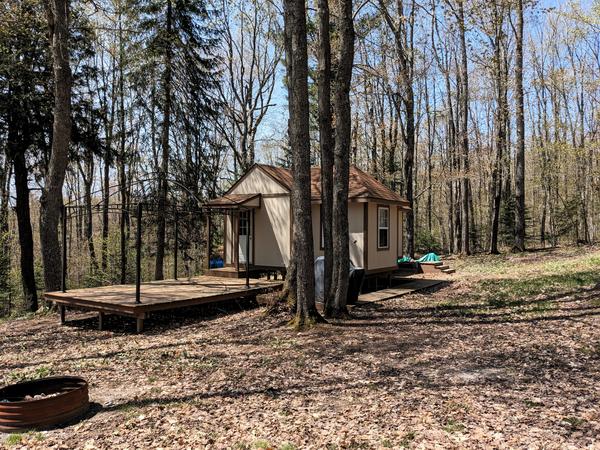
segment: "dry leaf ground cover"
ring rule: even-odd
[[[95,331],[95,318],[81,314],[68,326],[60,327],[54,315],[0,323],[0,383],[50,374],[77,374],[89,379],[93,409],[85,419],[62,429],[18,435],[0,435],[0,444],[13,448],[261,448],[296,449],[313,448],[600,448],[600,250],[581,248],[451,261],[459,270],[446,285],[434,291],[354,308],[354,320],[320,326],[300,334],[288,328],[285,316],[266,317],[263,308],[193,311],[149,321],[146,334],[134,335],[132,323],[118,318],[108,321],[108,331]]]

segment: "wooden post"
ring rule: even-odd
[[[137,304],[141,303],[140,296],[141,298],[141,249],[142,219],[142,204],[138,202],[137,209],[137,221],[136,244],[136,294],[135,303]]]
[[[104,320],[104,314],[103,312],[99,312],[98,315],[98,330],[101,331],[103,330]]]
[[[67,270],[67,233],[66,235],[67,227],[67,207],[63,204],[62,211],[62,269],[61,288],[62,292],[66,292],[67,288],[66,286]]]
[[[239,209],[236,213],[236,220],[237,224],[236,228],[237,232],[236,233],[235,245],[236,263],[236,271],[239,275],[240,264],[239,263],[239,246],[240,224],[240,216]]]
[[[61,325],[64,325],[65,323],[65,313],[66,309],[64,305],[60,304],[58,307],[59,308],[60,320]]]
[[[142,333],[144,328],[144,316],[140,316],[136,318],[136,332],[138,333]]]
[[[246,288],[250,288],[249,281],[249,270],[250,248],[250,216],[251,215],[246,212],[246,253],[245,258],[246,280]]]
[[[211,231],[212,223],[212,217],[210,211],[208,211],[207,216],[207,270],[209,270],[210,272],[211,267],[210,262],[212,250],[211,248],[211,244],[212,236],[211,237],[212,229]]]

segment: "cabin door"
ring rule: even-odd
[[[252,236],[252,215],[250,211],[240,212],[239,219],[239,254],[239,264],[246,264],[247,252],[247,246],[249,249],[249,263],[252,264],[252,251],[253,247]],[[250,241],[248,247],[248,239]]]

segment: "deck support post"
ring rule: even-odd
[[[237,276],[239,277],[240,264],[239,257],[239,247],[240,225],[240,213],[238,209],[235,216],[236,220],[236,230],[237,228],[236,235],[235,244],[236,264],[236,268]]]
[[[178,242],[179,229],[178,218],[178,211],[176,206],[175,205],[174,210],[175,229],[174,244],[174,277],[173,277],[176,281],[178,278],[178,253],[179,249]]]
[[[61,288],[62,292],[66,292],[67,288],[66,286],[67,270],[67,233],[66,235],[67,227],[67,208],[64,204],[61,211],[62,213],[62,269]]]
[[[104,312],[100,312],[102,311],[98,312],[98,330],[101,331],[103,330],[104,324],[104,319],[105,317]]]
[[[250,228],[251,225],[250,220],[250,216],[248,213],[246,216],[247,225],[246,223],[246,230],[247,234],[246,239],[246,254],[245,259],[246,281],[246,288],[250,288],[249,279],[249,275],[250,243],[250,235],[251,237]]]
[[[144,317],[142,316],[136,318],[136,332],[138,333],[142,333],[144,329]]]
[[[58,306],[60,318],[60,324],[63,325],[65,324],[65,318],[66,312],[65,314],[66,309],[64,305],[61,304]]]
[[[141,295],[141,253],[142,215],[142,204],[138,202],[137,209],[137,221],[136,244],[136,290],[135,303],[137,304],[141,303],[140,297]]]
[[[207,271],[211,271],[211,251],[212,253],[211,245],[212,235],[211,237],[212,231],[211,229],[212,225],[212,219],[210,211],[208,211],[207,214],[207,267]]]

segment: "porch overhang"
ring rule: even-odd
[[[235,194],[231,193],[211,200],[204,204],[204,208],[211,210],[247,210],[249,209],[260,208],[262,197],[261,193]]]

